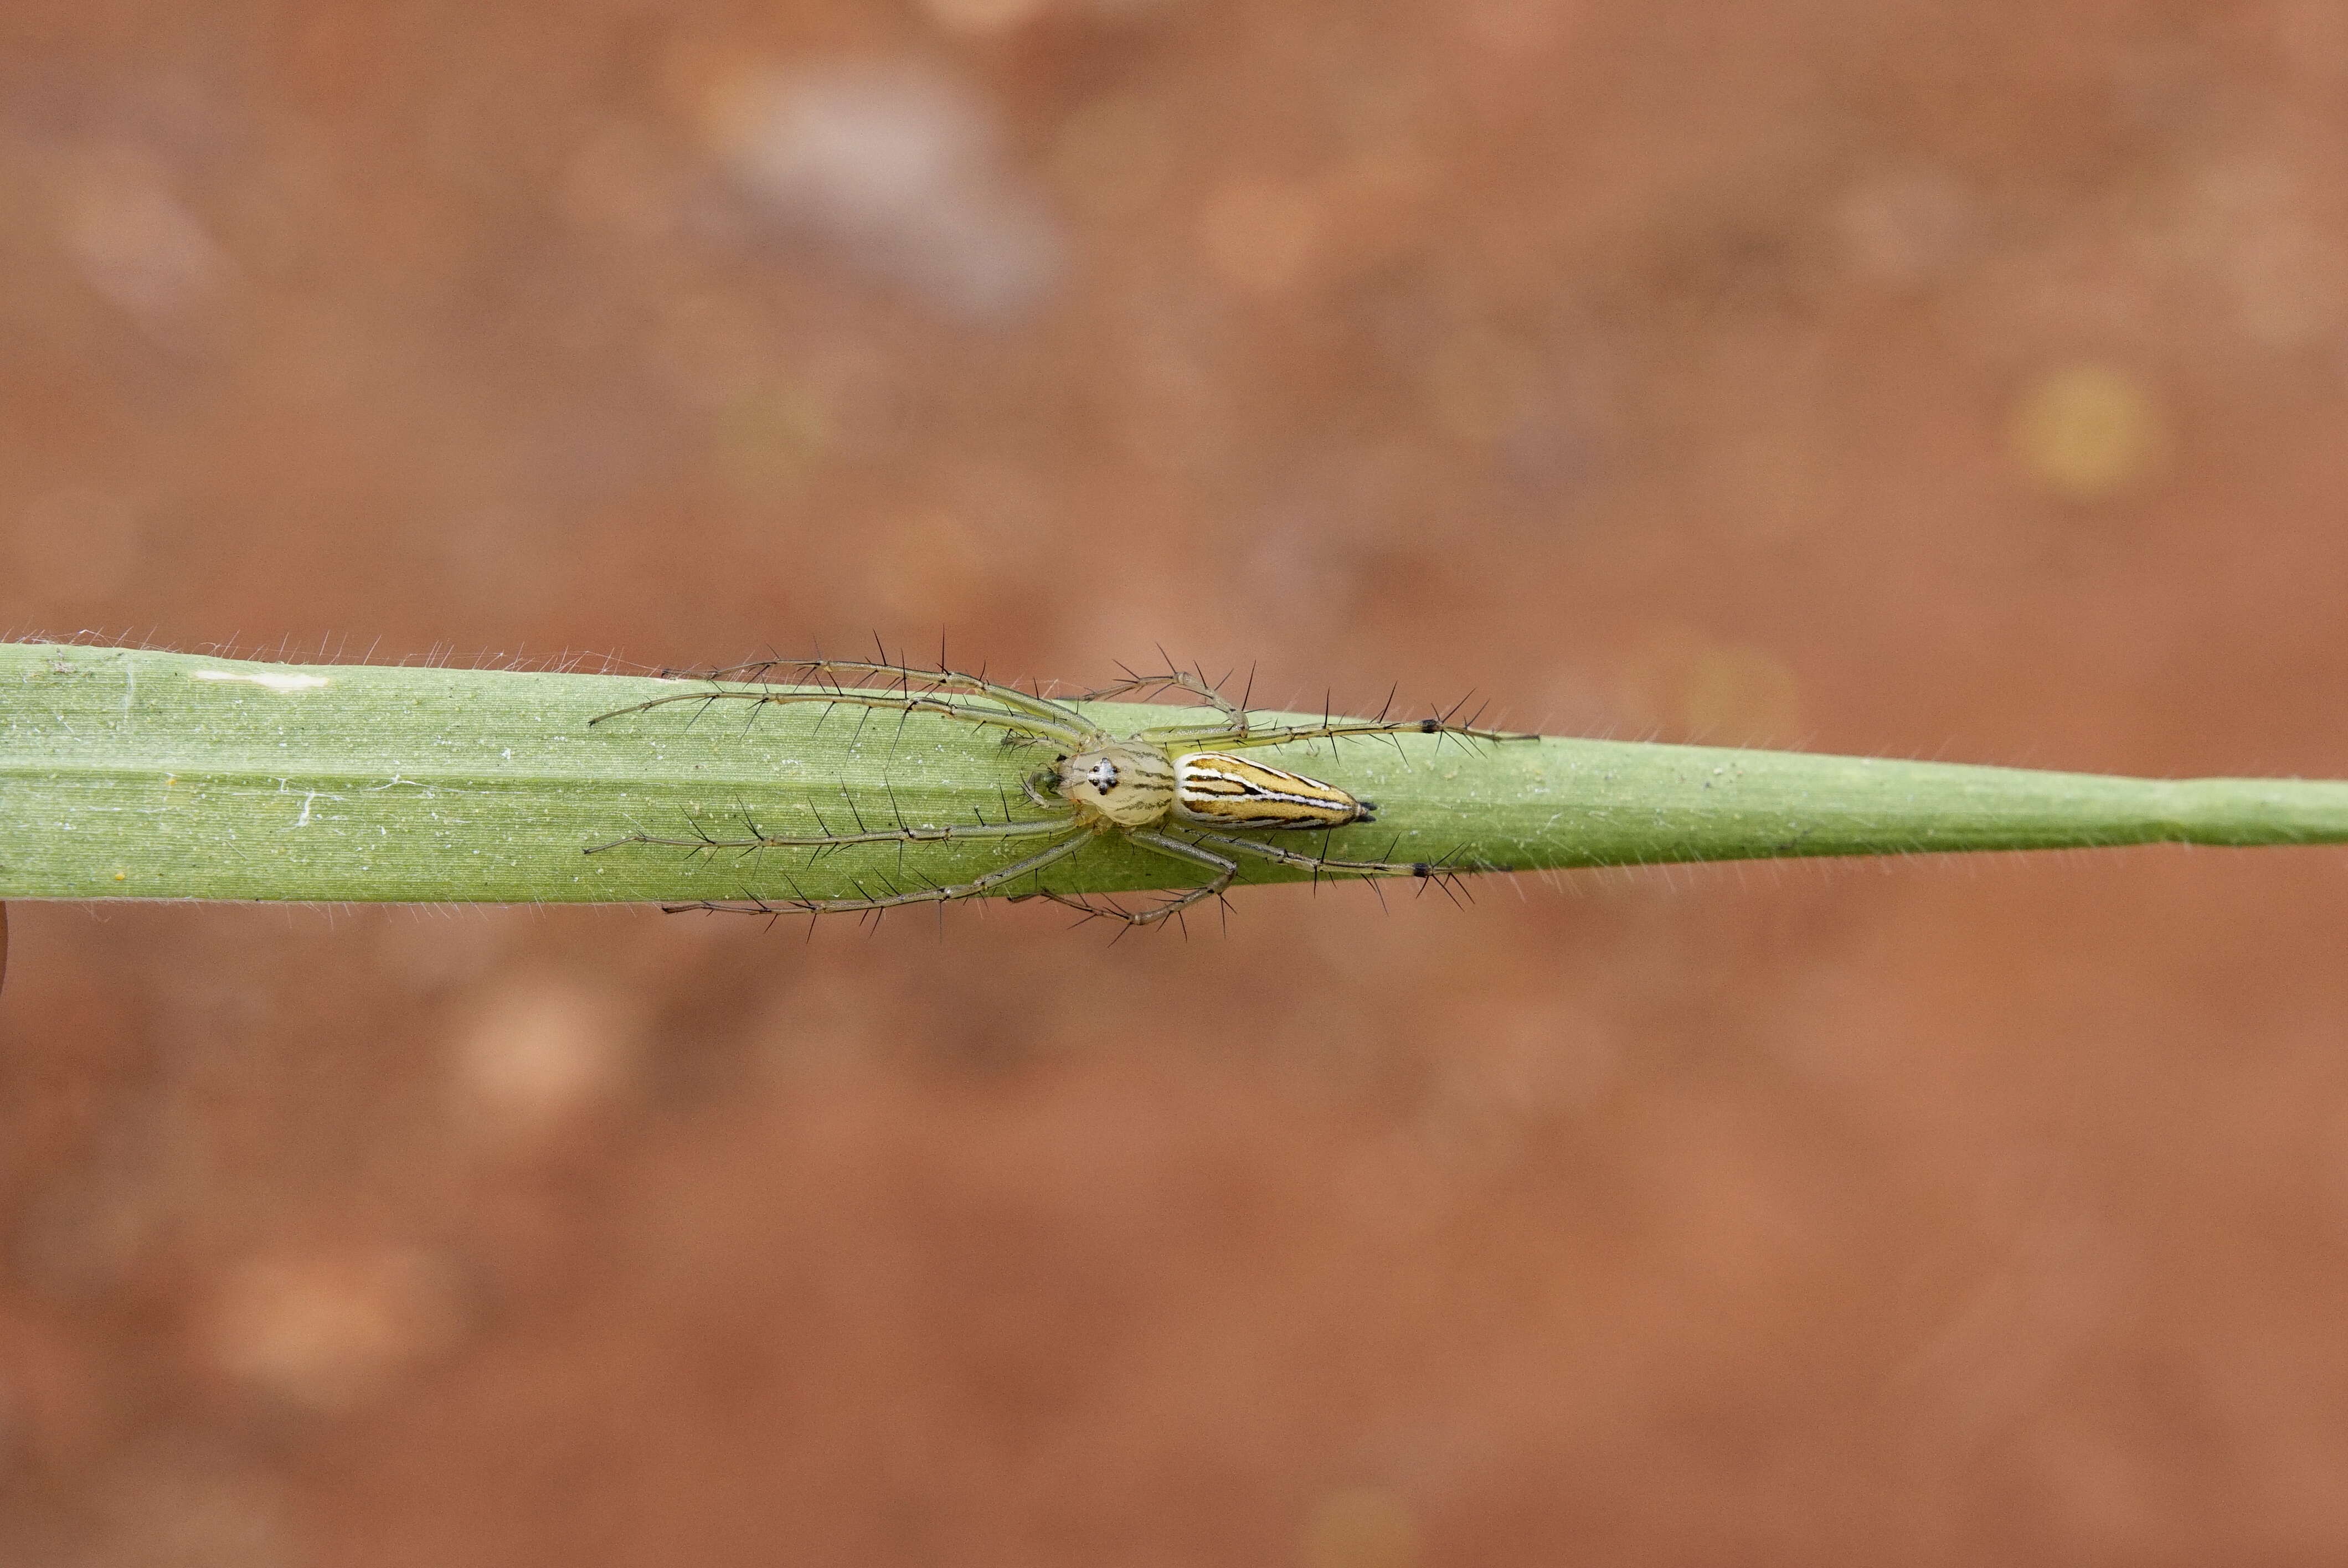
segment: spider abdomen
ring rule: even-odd
[[[1226,753],[1191,753],[1175,758],[1174,815],[1186,823],[1223,829],[1295,829],[1327,828],[1374,821],[1375,804],[1324,782]]]

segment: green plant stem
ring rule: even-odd
[[[1039,755],[952,719],[778,705],[677,703],[589,727],[593,717],[682,687],[649,678],[361,665],[281,665],[127,649],[0,643],[0,898],[601,902],[852,897],[880,883],[952,883],[1028,852],[1003,841],[710,854],[633,845],[591,855],[582,851],[630,835],[804,833],[851,825],[934,824],[1038,815],[1018,786]],[[1262,753],[1381,803],[1378,824],[1336,834],[1329,854],[1517,870],[1766,857],[2072,847],[2168,842],[2243,845],[2348,842],[2348,783],[2252,779],[2162,781],[1953,764],[1571,739],[1470,747],[1440,736],[1409,735]],[[1055,891],[1102,893],[1183,884],[1185,868],[1108,836],[1047,874]],[[1177,721],[1195,711],[1103,703],[1095,713],[1120,732]],[[1245,881],[1296,880],[1304,871],[1249,863]]]

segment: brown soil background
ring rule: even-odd
[[[0,628],[349,657],[712,661],[870,637],[1081,684],[1164,646],[1285,700],[1492,697],[1516,723],[1598,733],[2167,774],[2348,774],[2348,14],[2324,0],[2247,4],[1207,0],[319,5],[19,0],[0,26]],[[1488,880],[1472,906],[1261,889],[1218,931],[1114,945],[1025,905],[801,932],[639,911],[17,906],[0,1052],[0,1561],[31,1564],[1183,1564],[2319,1563],[2348,1555],[2348,856],[2315,851],[2106,853]]]

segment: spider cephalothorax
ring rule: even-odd
[[[1175,766],[1161,748],[1118,740],[1097,731],[1085,736],[1075,752],[1061,758],[1055,766],[1052,789],[1086,821],[1124,827],[1148,825],[1162,821],[1175,804],[1177,790]]]
[[[1140,676],[1059,702],[960,673],[877,661],[768,661],[711,671],[714,689],[664,696],[601,716],[594,723],[679,702],[819,702],[936,714],[1003,730],[1007,743],[1052,746],[1057,760],[1026,779],[1025,795],[1052,815],[1040,819],[792,835],[676,839],[638,834],[591,848],[591,853],[633,844],[702,848],[834,848],[854,844],[987,838],[1049,838],[1044,848],[963,884],[893,891],[876,897],[702,904],[684,907],[821,912],[870,910],[985,895],[1040,872],[1098,835],[1116,833],[1158,853],[1209,869],[1210,880],[1142,912],[1092,904],[1038,886],[1035,894],[1138,925],[1154,924],[1227,888],[1239,869],[1228,850],[1322,873],[1366,877],[1442,875],[1446,868],[1429,862],[1355,861],[1316,856],[1233,835],[1252,831],[1329,830],[1375,821],[1375,804],[1329,783],[1236,754],[1240,749],[1356,735],[1426,732],[1495,742],[1534,738],[1452,724],[1441,717],[1406,721],[1342,720],[1258,729],[1210,683],[1185,672]],[[1221,722],[1152,728],[1122,737],[1100,729],[1071,704],[1179,688],[1210,703]],[[819,683],[813,690],[766,684],[777,671],[796,671]]]

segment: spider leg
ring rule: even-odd
[[[1414,862],[1354,861],[1308,854],[1258,841],[1203,831],[1197,835],[1201,842],[1241,852],[1282,865],[1356,876],[1372,877],[1409,876],[1430,880],[1444,880],[1457,876],[1459,869],[1447,860]]]
[[[910,843],[1034,836],[1067,831],[1074,822],[1073,813],[1057,818],[987,824],[928,825],[801,835],[776,835],[752,830],[753,835],[735,840],[706,836],[666,838],[641,832],[587,848],[590,855],[630,845],[679,847],[697,850],[783,848],[824,848],[877,843]]]
[[[1128,679],[1097,689],[1070,695],[1068,702],[1105,701],[1136,692],[1161,692],[1174,688],[1188,692],[1219,710],[1224,717],[1242,732],[1248,727],[1245,710],[1224,697],[1217,687],[1195,672],[1169,670],[1167,673],[1147,676],[1128,675]],[[1145,731],[1141,734],[1156,734],[1156,731]],[[1173,727],[1176,733],[1186,727]]]
[[[1424,733],[1496,743],[1540,740],[1539,735],[1494,731],[1450,723],[1440,717],[1405,721],[1332,721],[1319,723],[1256,730],[1239,729],[1188,735],[1201,748],[1274,745],[1338,737]]]
[[[1221,897],[1239,869],[1235,862],[1178,838],[1146,829],[1132,829],[1127,835],[1132,840],[1160,854],[1206,866],[1216,874],[1207,882],[1137,914],[1113,905],[1098,906],[1056,895],[1045,896],[1092,914],[1123,920],[1130,928],[1159,923],[1206,899]]]
[[[697,909],[714,912],[773,913],[783,911],[815,913],[875,912],[907,905],[945,902],[980,896],[1051,865],[1080,849],[1091,838],[1091,834],[1060,825],[1067,836],[1025,858],[956,885],[932,886],[908,891],[850,898],[817,898],[798,897],[772,901],[747,896],[741,901],[709,900],[665,907],[671,912]]]
[[[591,725],[676,702],[699,702],[705,705],[726,700],[743,700],[757,704],[809,702],[900,712],[903,713],[926,712],[1040,736],[1074,747],[1080,743],[1082,731],[1028,712],[1005,712],[917,693],[884,693],[837,689],[796,692],[712,690],[674,693],[599,715],[590,721]]]
[[[704,671],[700,677],[716,682],[736,679],[747,683],[765,684],[771,671],[796,671],[817,677],[844,674],[863,679],[882,678],[884,684],[894,683],[901,694],[912,694],[916,685],[926,691],[942,691],[985,696],[1007,707],[1058,724],[1083,727],[1081,717],[1064,704],[976,676],[940,668],[933,671],[899,663],[826,659],[790,660],[778,658],[749,661]]]

